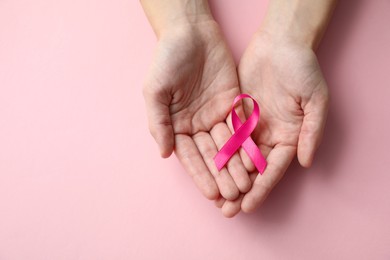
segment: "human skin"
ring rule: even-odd
[[[237,74],[236,66],[224,40],[218,25],[212,17],[207,1],[165,0],[145,0],[140,1],[157,36],[158,41],[153,60],[146,78],[143,91],[147,110],[150,131],[157,143],[162,157],[169,157],[173,151],[205,197],[214,200],[220,197],[230,200],[236,200],[240,193],[246,193],[251,187],[249,175],[238,154],[234,155],[225,168],[218,172],[214,163],[213,158],[217,152],[231,136],[231,127],[225,122],[230,110],[231,102],[240,92]]]
[[[323,35],[337,1],[325,0],[318,1],[306,0],[270,0],[264,21],[253,37],[239,63],[238,72],[241,91],[249,94],[257,100],[261,108],[261,116],[260,123],[253,133],[252,137],[267,159],[268,165],[263,175],[252,173],[251,178],[253,184],[250,191],[235,201],[227,201],[222,198],[218,199],[216,205],[221,207],[225,216],[231,217],[237,214],[241,209],[245,212],[253,212],[266,198],[270,192],[283,176],[294,157],[297,156],[300,164],[304,167],[310,167],[313,161],[314,154],[320,144],[324,129],[328,108],[329,95],[327,85],[320,68],[315,52]],[[244,162],[248,167],[249,171],[254,170],[252,163],[243,157]],[[244,104],[245,113],[251,113],[250,102]]]
[[[302,166],[309,167],[312,163],[314,154],[320,143],[325,124],[329,97],[326,83],[323,77],[314,51],[318,45],[329,20],[336,1],[332,0],[311,1],[307,0],[271,0],[263,23],[252,39],[240,62],[237,73],[235,65],[218,26],[212,17],[207,1],[173,0],[140,0],[158,38],[158,42],[153,61],[145,81],[144,92],[148,115],[150,130],[160,148],[162,157],[168,157],[174,151],[184,167],[201,191],[207,198],[216,200],[216,205],[222,208],[222,213],[227,217],[232,217],[240,211],[252,212],[263,202],[272,189],[282,177],[292,160],[297,155]],[[244,152],[234,155],[222,172],[217,171],[212,158],[231,135],[232,128],[227,119],[232,101],[239,92],[251,94],[259,103],[261,108],[260,123],[251,136],[267,158],[268,165],[263,175],[257,173],[252,163]],[[244,101],[244,107],[238,106],[237,111],[248,114],[252,111],[248,103]]]

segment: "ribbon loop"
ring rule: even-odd
[[[258,103],[250,95],[246,94],[240,94],[234,99],[232,107],[232,121],[233,127],[235,132],[216,155],[214,158],[214,161],[218,170],[221,170],[238,149],[241,145],[254,164],[261,175],[265,169],[267,164],[266,160],[259,149],[250,136],[256,127],[260,117],[260,109]],[[245,98],[250,98],[253,102],[254,107],[252,113],[246,121],[242,123],[235,110],[235,106],[237,102]]]

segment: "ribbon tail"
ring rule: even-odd
[[[254,142],[252,138],[250,137],[248,137],[243,144],[243,148],[254,164],[256,168],[260,174],[263,174],[267,165],[267,162],[265,158],[262,154],[260,150]]]

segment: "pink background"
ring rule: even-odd
[[[68,0],[0,0],[0,259],[56,259],[225,259],[390,259],[390,173],[389,169],[390,125],[389,117],[390,81],[390,0],[341,0],[318,53],[319,58],[331,90],[331,107],[324,142],[311,169],[305,171],[295,162],[261,209],[252,215],[239,214],[235,219],[225,219],[213,204],[202,197],[175,157],[166,160],[160,159],[155,145],[148,132],[141,90],[144,75],[148,67],[156,40],[144,16],[138,1]],[[220,22],[237,61],[265,12],[266,1],[213,0],[211,4],[216,17]]]

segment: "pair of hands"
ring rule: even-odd
[[[143,91],[146,103],[150,131],[158,144],[162,157],[167,158],[174,152],[197,186],[207,199],[213,200],[226,217],[231,217],[242,211],[251,212],[262,203],[272,189],[282,177],[296,154],[302,166],[309,167],[322,136],[328,107],[328,91],[315,54],[310,47],[287,40],[276,40],[271,33],[264,31],[257,32],[247,48],[237,68],[218,25],[214,20],[207,20],[195,23],[184,23],[162,33],[159,38],[153,61],[146,79]],[[267,159],[268,165],[263,175],[259,174],[245,152],[241,150],[230,159],[226,167],[218,172],[213,159],[217,152],[231,136],[233,132],[230,117],[231,102],[240,93],[247,93],[256,99],[261,109],[260,122],[251,136]],[[235,108],[243,122],[252,110],[250,102],[244,102]]]

